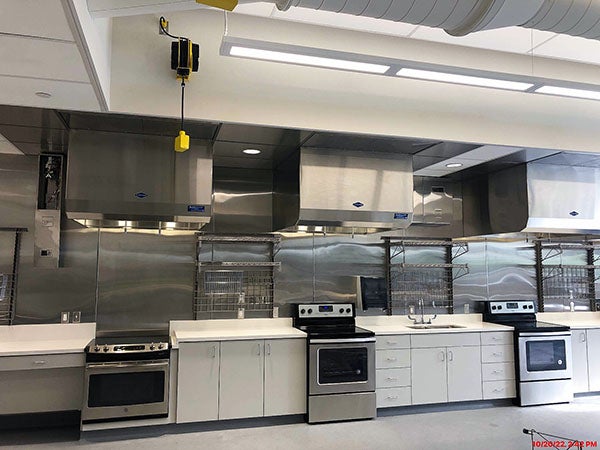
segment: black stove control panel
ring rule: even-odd
[[[298,318],[337,318],[354,317],[354,304],[298,304]]]
[[[166,342],[162,342],[142,344],[127,344],[113,345],[106,343],[104,344],[96,342],[86,347],[86,353],[107,353],[112,354],[135,353],[147,353],[160,351],[169,349],[169,344]]]
[[[488,303],[486,312],[493,315],[496,314],[514,314],[535,313],[535,301],[493,301]]]

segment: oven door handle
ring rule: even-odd
[[[151,367],[169,367],[169,361],[159,362],[147,362],[141,361],[139,362],[133,362],[123,363],[119,362],[99,363],[92,363],[86,364],[86,369],[100,369],[107,368],[105,369],[122,368],[128,368]]]
[[[309,342],[311,344],[330,344],[353,343],[367,343],[376,341],[375,337],[371,338],[357,338],[335,339],[310,339]]]
[[[519,333],[518,336],[519,338],[528,337],[562,337],[571,336],[571,332],[532,332],[534,333],[528,332],[530,333]]]

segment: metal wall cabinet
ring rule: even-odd
[[[455,334],[424,334],[411,336],[412,404],[440,403],[483,399],[481,367],[480,333],[457,333]]]
[[[306,343],[304,339],[265,340],[265,367],[264,390],[264,416],[274,416],[292,414],[306,414],[306,373]]]
[[[264,371],[264,340],[249,340],[247,341],[227,341],[221,343],[221,355],[219,401],[219,419],[229,419],[258,417],[263,416],[263,399],[264,393],[263,389]]]
[[[588,329],[586,333],[587,337],[587,354],[588,362],[589,388],[590,392],[595,392],[600,391],[600,329]]]
[[[219,377],[220,355],[220,342],[196,342],[194,343],[181,343],[179,347],[178,373],[177,380],[177,423],[217,420],[219,409]]]
[[[586,330],[572,330],[572,353],[573,375],[573,387],[575,393],[581,393],[590,391],[588,372],[588,351],[587,334]]]

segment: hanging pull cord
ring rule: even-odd
[[[164,25],[168,23],[164,16],[161,16],[159,20],[159,24],[161,29],[164,34],[174,39],[180,39],[180,37],[170,34],[166,29]]]
[[[183,132],[184,128],[184,97],[185,81],[186,80],[182,79],[181,86],[181,129]]]

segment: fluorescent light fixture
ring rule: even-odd
[[[229,55],[233,56],[272,61],[329,68],[371,73],[378,74],[382,74],[389,70],[391,66],[340,59],[307,55],[296,53],[267,50],[255,48],[239,46],[232,46],[229,50]]]
[[[448,168],[458,168],[463,166],[463,163],[449,163],[445,165]]]
[[[257,155],[261,153],[261,150],[257,149],[253,149],[249,148],[250,149],[245,149],[241,151],[244,153],[250,155]]]
[[[485,87],[520,91],[524,91],[534,86],[534,84],[530,83],[521,82],[472,76],[453,74],[451,73],[423,70],[407,68],[402,68],[395,74],[398,76],[432,81],[436,81]]]
[[[555,86],[546,85],[539,88],[534,91],[537,93],[548,94],[562,96],[581,98],[589,99],[600,100],[600,91],[596,91],[579,89],[567,88]]]
[[[9,141],[4,136],[0,134],[0,154],[9,154],[24,155],[24,153],[13,144]]]

